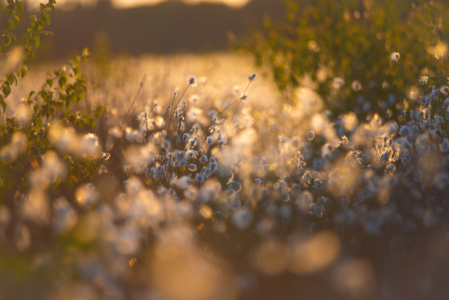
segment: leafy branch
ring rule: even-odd
[[[0,79],[0,103],[3,108],[4,113],[8,105],[5,100],[11,93],[11,88],[14,83],[17,87],[17,78],[24,78],[27,74],[28,69],[26,63],[30,58],[34,57],[36,49],[40,46],[40,38],[43,33],[46,36],[53,33],[45,29],[50,25],[51,18],[49,13],[50,11],[54,12],[56,1],[54,0],[49,0],[47,4],[40,4],[39,9],[39,15],[30,15],[31,20],[27,29],[27,33],[23,37],[25,42],[23,54],[15,68],[6,74],[6,79]],[[0,9],[0,18],[3,26],[2,35],[4,48],[10,46],[12,40],[16,40],[17,36],[10,31],[16,29],[20,20],[19,16],[23,13],[24,9],[23,3],[21,1],[7,0],[8,4],[4,9]],[[0,45],[0,53],[3,49]],[[5,13],[7,18],[2,17]]]

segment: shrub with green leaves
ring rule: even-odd
[[[49,11],[54,11],[54,4],[57,3],[53,0],[49,0],[48,4],[41,4],[39,8],[40,12],[40,15],[31,15],[30,18],[29,28],[27,28],[27,32],[23,37],[25,42],[23,55],[16,65],[6,76],[6,80],[1,80],[1,88],[3,95],[0,95],[0,103],[3,107],[3,111],[6,111],[7,104],[5,100],[11,92],[11,85],[15,83],[17,86],[17,78],[22,78],[26,76],[27,72],[26,62],[34,56],[36,50],[40,45],[40,38],[43,33],[44,36],[52,33],[46,30],[45,30],[50,24],[50,16]],[[20,20],[20,16],[24,10],[24,7],[21,1],[7,0],[8,4],[5,8],[0,10],[1,18],[3,21],[3,28],[2,32],[3,40],[3,48],[0,47],[0,50],[5,51],[7,47],[11,45],[11,42],[16,40],[17,38],[13,31],[18,25]]]
[[[0,204],[8,200],[17,192],[26,192],[31,187],[45,190],[52,184],[50,190],[60,193],[69,191],[74,184],[87,178],[92,179],[100,164],[98,155],[94,156],[85,153],[72,158],[73,151],[64,151],[63,147],[75,142],[75,134],[67,128],[74,127],[81,129],[92,128],[102,113],[106,112],[106,108],[102,105],[98,105],[93,112],[89,109],[84,113],[75,109],[84,99],[87,90],[85,78],[80,77],[80,63],[88,59],[90,54],[86,48],[81,55],[69,61],[67,65],[52,72],[47,72],[47,78],[38,91],[31,91],[27,99],[23,99],[22,102],[14,112],[8,111],[8,98],[13,88],[20,88],[20,80],[27,75],[27,63],[34,55],[40,44],[40,36],[52,33],[46,29],[50,24],[51,18],[49,12],[54,10],[55,0],[49,0],[48,4],[41,4],[39,8],[40,14],[30,16],[29,28],[23,38],[24,43],[22,55],[15,66],[6,74],[6,78],[0,81],[1,87],[0,103],[3,107],[2,119],[0,125],[0,176],[1,180],[0,195]],[[1,17],[3,21],[3,38],[4,43],[2,51],[7,51],[10,44],[21,44],[13,33],[17,26],[24,8],[22,2],[9,0],[7,6],[1,10]],[[63,158],[67,165],[58,172],[58,163],[57,157]],[[40,180],[32,181],[40,176],[49,176],[49,182]],[[55,164],[48,167],[48,172],[42,172],[51,161]],[[68,169],[68,176],[62,176],[62,171]],[[66,136],[65,144],[60,142],[62,136]],[[43,159],[50,156],[52,159]]]
[[[447,46],[449,39],[448,2],[440,1],[432,1],[344,0],[315,0],[304,2],[292,0],[286,0],[287,12],[286,21],[282,24],[274,24],[268,17],[264,21],[264,30],[257,32],[244,47],[253,54],[258,64],[267,66],[279,89],[284,92],[290,101],[294,101],[294,89],[301,85],[310,86],[323,96],[335,117],[349,110],[362,113],[384,111],[395,105],[397,96],[412,100],[413,107],[419,94],[425,94],[431,85],[438,87],[447,83],[448,73]],[[399,64],[399,59],[406,62]]]

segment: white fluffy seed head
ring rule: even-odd
[[[391,61],[394,62],[398,62],[400,58],[400,54],[397,52],[393,52],[395,53],[391,53],[390,58]]]
[[[315,137],[315,133],[312,131],[310,131],[306,133],[306,136],[309,141],[313,140]]]

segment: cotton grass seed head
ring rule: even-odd
[[[189,76],[188,79],[189,85],[196,86],[197,82],[197,80],[195,76]]]
[[[449,140],[445,138],[440,145],[440,148],[441,152],[449,152]]]
[[[362,88],[362,83],[361,85],[360,81],[356,80],[354,81],[353,81],[351,86],[354,91],[360,91]]]
[[[345,82],[343,78],[339,77],[335,77],[332,82],[332,87],[335,89],[339,89],[344,86]]]
[[[308,131],[310,132],[307,132],[306,136],[309,141],[313,140],[315,137],[315,133],[312,131]]]
[[[428,83],[428,76],[420,76],[419,80],[419,84],[422,85],[424,85]]]
[[[397,52],[395,52],[390,55],[390,60],[393,62],[398,62],[400,58],[400,54]]]

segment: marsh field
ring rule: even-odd
[[[50,49],[36,41],[52,28],[49,21],[55,1],[48,1],[32,19],[24,45],[15,43],[9,32],[16,28],[13,19],[23,11],[20,1],[7,1],[3,11],[5,56],[0,57],[2,115],[0,127],[0,299],[146,299],[150,300],[355,299],[449,299],[449,66],[448,61],[449,23],[444,17],[449,8],[445,1],[414,1],[411,6],[402,1],[286,1],[287,21],[281,27],[264,19],[263,28],[238,43],[230,38],[234,51],[123,55],[101,44],[68,60],[58,57],[48,59]],[[28,63],[33,50],[37,61]],[[48,54],[39,57],[40,49]]]

